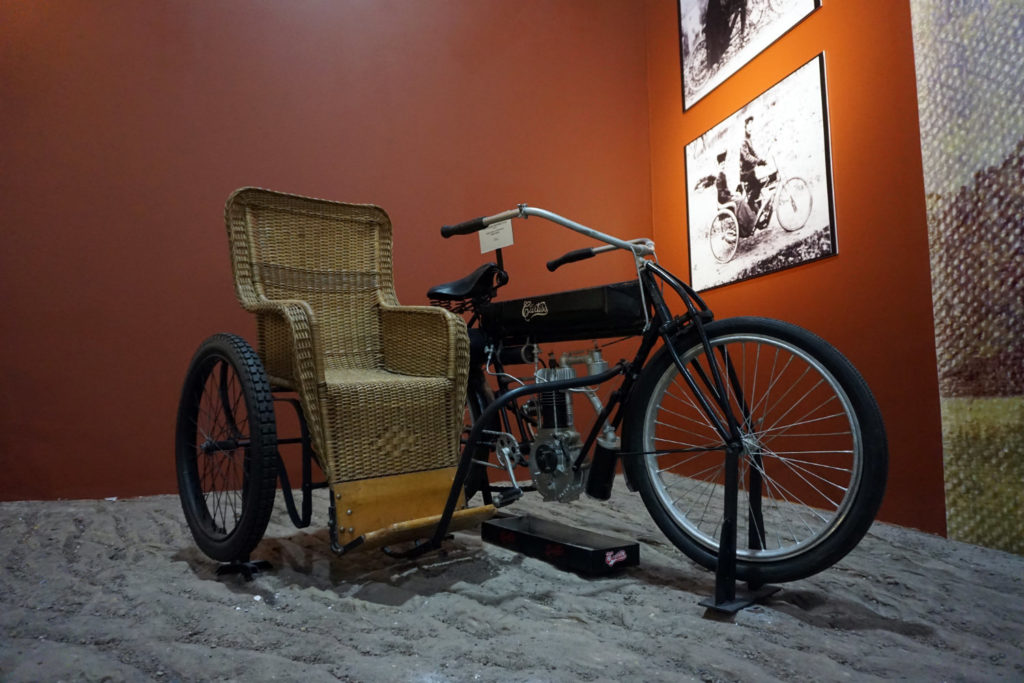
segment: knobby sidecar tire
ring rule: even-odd
[[[705,328],[726,388],[730,407],[741,423],[745,448],[740,460],[737,526],[737,578],[757,583],[792,581],[827,569],[853,549],[868,530],[881,503],[887,476],[887,443],[880,411],[863,378],[838,351],[812,333],[786,323],[760,318],[734,318],[711,323]],[[623,426],[623,463],[657,525],[681,551],[705,568],[716,568],[721,528],[725,442],[712,427],[665,347],[649,361],[632,395]],[[686,368],[710,403],[715,395],[702,377],[710,376],[707,357],[696,333],[692,331],[674,344]],[[752,477],[762,477],[761,504],[757,506],[757,486],[751,487]]]
[[[187,522],[198,547],[212,559],[224,562],[246,560],[265,532],[273,508],[277,476],[276,426],[270,385],[259,357],[244,339],[234,335],[217,334],[204,341],[193,357],[186,375],[178,411],[176,434],[176,466],[180,499]]]

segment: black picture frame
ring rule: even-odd
[[[838,252],[830,152],[824,52],[809,61],[684,147],[685,163],[690,282],[699,291],[724,286],[833,256]],[[749,159],[759,159],[765,163],[749,166]],[[747,164],[740,161],[745,151],[750,152]]]
[[[692,106],[761,52],[798,24],[821,5],[821,0],[677,0],[682,90],[684,111]]]

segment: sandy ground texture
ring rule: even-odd
[[[276,568],[251,580],[215,576],[216,566],[194,547],[175,496],[109,501],[13,502],[0,504],[0,677],[1,681],[274,680],[333,681],[845,681],[902,679],[936,681],[1024,681],[1024,558],[879,524],[848,558],[823,574],[787,585],[768,601],[729,618],[712,618],[697,602],[712,594],[715,579],[668,544],[620,480],[609,504],[588,500],[564,506],[524,500],[510,510],[569,522],[640,542],[641,564],[609,578],[587,578],[482,542],[478,533],[458,533],[443,554],[400,563],[374,550],[336,558],[329,549],[326,530],[296,531],[281,505],[254,557],[270,560]],[[314,520],[327,520],[325,507],[316,507]]]

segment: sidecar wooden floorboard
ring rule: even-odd
[[[341,546],[348,546],[362,537],[364,545],[376,546],[429,536],[436,527],[450,492],[456,468],[452,467],[339,483],[331,486],[335,504],[338,542]],[[467,509],[457,509],[452,519],[451,530],[469,527],[493,516],[495,509],[491,504]]]

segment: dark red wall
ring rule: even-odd
[[[650,234],[650,193],[643,13],[633,0],[522,2],[503,0],[339,0],[323,3],[227,1],[145,2],[121,0],[102,3],[0,2],[0,205],[4,240],[0,253],[0,291],[3,303],[0,417],[0,499],[139,495],[175,491],[172,442],[177,395],[191,353],[205,336],[222,329],[250,334],[255,327],[235,302],[222,217],[224,200],[235,187],[253,185],[386,207],[395,223],[397,289],[401,301],[420,305],[429,286],[464,274],[482,260],[475,238],[443,241],[438,226],[528,202],[625,234]],[[521,226],[508,258],[516,292],[600,281],[605,271],[580,267],[548,275],[542,262],[583,241],[548,235],[539,220]],[[609,260],[603,265],[626,276],[628,263]]]

